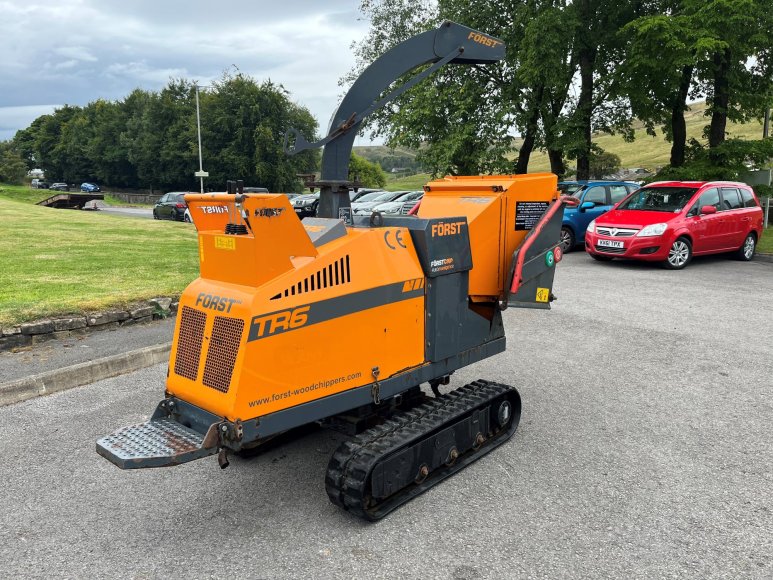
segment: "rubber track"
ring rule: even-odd
[[[366,431],[349,441],[342,443],[331,457],[325,479],[327,493],[332,502],[355,515],[370,520],[379,519],[391,511],[414,497],[417,493],[409,495],[402,501],[390,500],[394,505],[385,511],[365,508],[370,473],[377,463],[392,452],[420,439],[424,435],[435,431],[445,424],[450,424],[501,395],[515,390],[511,387],[483,380],[477,380],[449,393],[433,399],[410,410],[399,413],[383,423]],[[476,454],[475,459],[482,456],[512,435],[513,430],[507,437],[501,437],[506,431],[491,439]],[[497,444],[485,449],[496,439]]]

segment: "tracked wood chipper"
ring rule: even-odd
[[[504,57],[503,41],[451,22],[407,40],[373,63],[353,85],[333,117],[327,138],[310,144],[296,133],[289,153],[324,145],[318,217],[299,220],[285,195],[241,193],[185,196],[198,232],[200,275],[181,295],[167,375],[165,396],[147,423],[123,428],[97,441],[97,451],[123,469],[172,466],[214,454],[227,467],[229,454],[259,448],[274,437],[304,424],[318,423],[353,435],[333,453],[324,482],[332,502],[357,515],[374,521],[505,442],[517,430],[522,404],[515,388],[481,379],[441,395],[453,371],[506,350],[501,311],[509,306],[549,309],[564,202],[558,195],[556,176],[549,174],[452,177],[429,182],[416,216],[352,216],[349,201],[348,163],[355,133],[366,115],[444,64],[486,64]],[[394,80],[420,65],[429,65],[413,79],[385,97],[380,96]]]

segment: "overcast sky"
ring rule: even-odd
[[[233,66],[259,80],[270,79],[289,90],[293,99],[310,110],[324,131],[342,92],[337,80],[354,65],[351,43],[364,37],[368,27],[358,11],[358,0],[0,0],[0,140],[11,139],[17,130],[27,127],[37,116],[49,113],[62,104],[83,105],[99,98],[120,100],[136,88],[159,90],[173,77],[184,77],[205,84]]]

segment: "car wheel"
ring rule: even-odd
[[[753,257],[756,247],[756,235],[753,233],[749,233],[741,247],[736,251],[736,256],[739,260],[746,261],[750,261]]]
[[[589,253],[590,256],[595,260],[603,262],[608,262],[613,260],[613,258],[612,257]]]
[[[668,269],[682,269],[689,263],[692,257],[692,250],[690,241],[686,237],[681,237],[674,241],[669,251],[667,259],[662,264]]]
[[[559,244],[561,249],[564,253],[568,253],[574,249],[576,241],[573,233],[570,228],[566,227],[562,227],[560,233]]]
[[[153,212],[153,219],[157,220],[160,219],[157,214],[155,210]]]
[[[191,223],[191,220],[188,214],[186,214],[188,213],[184,214],[183,221],[187,223]]]

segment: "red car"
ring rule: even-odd
[[[757,243],[763,231],[763,212],[752,188],[746,184],[731,182],[674,182],[652,183],[633,192],[610,211],[589,224],[585,238],[585,251],[597,260],[604,261],[620,258],[662,262],[667,269],[683,269],[694,256],[733,251],[740,260],[751,260]]]

